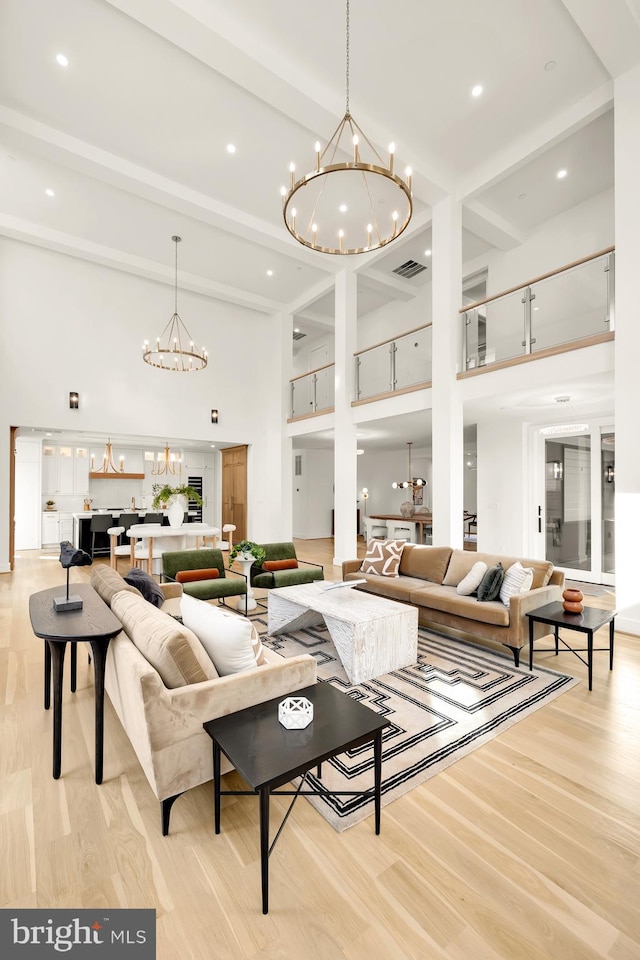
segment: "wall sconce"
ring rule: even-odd
[[[553,479],[563,479],[563,465],[561,461],[553,461],[552,465],[553,469]]]
[[[79,409],[79,394],[74,391],[69,393],[69,409]]]
[[[219,421],[219,414],[217,409],[212,409],[211,412],[211,423],[216,425]]]
[[[613,464],[608,464],[605,471],[605,476],[606,482],[610,483],[614,482],[615,476],[615,470]]]

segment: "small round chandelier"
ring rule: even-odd
[[[411,452],[412,442],[408,442],[408,479],[400,481],[395,481],[391,484],[393,489],[409,489],[414,490],[426,487],[427,481],[422,478],[413,478],[411,462]]]
[[[181,237],[175,235],[171,238],[175,245],[174,312],[160,336],[156,337],[154,345],[150,345],[149,341],[145,340],[143,344],[143,358],[145,362],[152,366],[160,369],[181,372],[191,372],[201,370],[207,366],[208,356],[206,348],[198,349],[195,345],[186,327],[178,313],[177,250]]]
[[[349,96],[350,3],[346,0],[346,110],[343,118],[325,147],[316,141],[314,169],[296,180],[295,163],[290,164],[290,185],[281,187],[284,221],[288,230],[299,243],[313,250],[334,255],[347,255],[367,252],[383,247],[399,237],[409,224],[412,214],[411,168],[406,169],[404,179],[394,172],[394,144],[390,144],[387,162],[382,158],[350,113]]]

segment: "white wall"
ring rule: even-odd
[[[528,490],[526,480],[528,465],[527,439],[525,425],[513,421],[501,420],[477,424],[478,469],[477,478],[478,550],[517,556],[522,554],[525,541],[525,524],[534,506],[525,503]]]
[[[142,340],[160,333],[170,316],[173,307],[171,287],[12,240],[0,240],[0,332],[2,348],[0,385],[0,434],[7,438],[10,424],[93,431],[106,434],[139,434],[179,436],[189,439],[250,444],[248,523],[252,538],[266,540],[284,537],[280,508],[282,477],[277,461],[264,470],[275,435],[280,443],[284,418],[282,382],[290,373],[282,359],[281,342],[284,326],[258,313],[187,292],[180,294],[180,312],[194,339],[208,347],[210,360],[205,372],[181,375],[154,369],[142,362]],[[8,503],[8,443],[0,443],[0,502]],[[8,569],[8,519],[6,509],[0,512],[0,571]],[[72,411],[67,407],[70,390],[80,392],[80,410]],[[211,408],[220,409],[220,424],[210,424]],[[283,521],[288,536],[291,524],[290,513]]]

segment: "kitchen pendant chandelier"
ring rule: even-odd
[[[198,350],[191,337],[178,312],[177,250],[181,237],[175,235],[171,238],[175,245],[174,312],[161,335],[157,337],[152,347],[147,339],[143,344],[143,358],[146,363],[160,369],[181,372],[191,372],[201,370],[207,366],[208,356],[206,348]]]
[[[408,480],[396,481],[392,483],[392,489],[409,489],[413,490],[426,487],[427,481],[422,478],[413,478],[411,462],[411,452],[412,442],[408,442]]]
[[[171,453],[168,443],[165,446],[163,454],[158,454],[157,460],[151,470],[151,476],[172,475],[177,475],[181,474],[182,468],[181,457]]]
[[[409,224],[412,214],[411,167],[405,170],[406,180],[393,171],[395,144],[389,145],[388,162],[383,159],[351,115],[349,99],[350,43],[350,3],[346,0],[346,112],[324,149],[318,140],[315,145],[315,164],[310,172],[296,180],[294,163],[290,164],[290,185],[281,187],[284,223],[296,241],[311,249],[327,254],[344,255],[363,253],[383,247],[399,237]]]

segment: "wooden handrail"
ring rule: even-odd
[[[390,343],[432,326],[432,323],[427,323],[395,336],[358,351],[354,352],[353,356],[356,357],[364,353],[374,349],[387,343]]]
[[[459,313],[463,314],[475,309],[480,306],[521,290],[533,285],[541,281],[557,275],[580,265],[615,251],[615,246],[610,246],[597,252],[538,276],[528,281],[512,287],[484,299],[475,302],[459,309]]]
[[[320,371],[326,369],[335,365],[335,361],[314,369],[303,374],[302,374],[292,378],[291,377],[289,382],[292,383],[297,380],[302,379]]]

